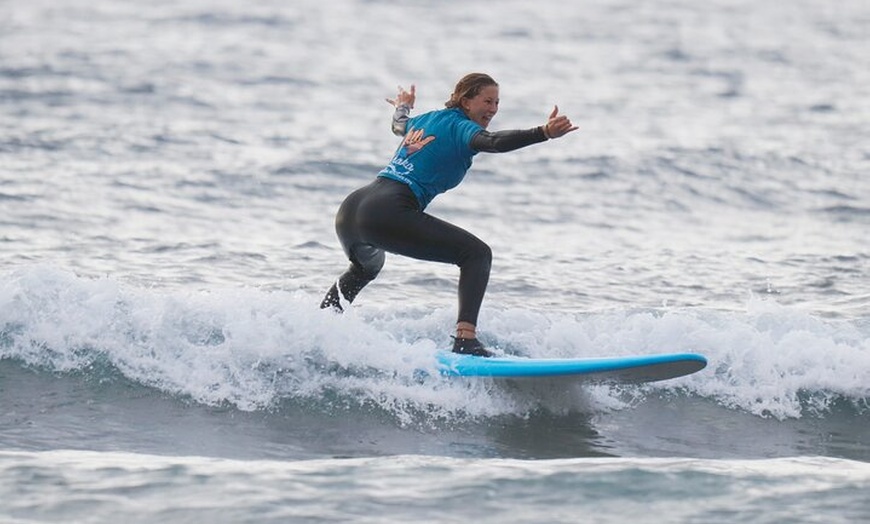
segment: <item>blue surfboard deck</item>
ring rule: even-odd
[[[574,377],[580,380],[594,382],[640,383],[665,380],[690,374],[702,370],[708,362],[704,356],[693,353],[677,353],[596,358],[543,359],[517,357],[478,357],[447,352],[440,352],[436,355],[439,371],[446,376],[506,378]]]

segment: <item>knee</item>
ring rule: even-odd
[[[483,268],[488,272],[491,267],[493,255],[490,246],[478,239],[469,247],[464,258],[464,263],[471,263]]]
[[[480,251],[480,259],[486,263],[487,267],[491,266],[493,255],[492,251],[489,245],[485,243],[481,242]]]
[[[380,272],[384,265],[385,261],[385,253],[379,250],[366,257],[357,260],[356,268],[358,269],[362,278],[367,281],[374,280]]]
[[[356,256],[352,261],[348,271],[339,278],[339,286],[341,293],[348,302],[353,302],[359,292],[370,282],[375,279],[383,266],[385,258],[383,252],[366,252],[366,256],[361,258]]]

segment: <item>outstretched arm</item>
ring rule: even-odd
[[[406,132],[406,124],[415,102],[415,85],[411,84],[410,91],[406,91],[403,87],[399,86],[399,90],[395,99],[391,99],[387,98],[386,101],[395,107],[395,111],[392,120],[391,128],[393,133],[398,136],[404,136]]]
[[[558,107],[556,106],[549,116],[548,122],[544,125],[526,130],[510,130],[495,132],[481,131],[474,136],[471,142],[471,147],[477,151],[495,153],[511,151],[550,139],[561,137],[570,132],[574,131],[579,128],[573,125],[566,115],[558,115]]]
[[[526,130],[508,130],[493,132],[482,130],[473,137],[470,144],[471,148],[479,152],[498,153],[511,151],[537,143],[546,141],[547,139],[542,126]]]

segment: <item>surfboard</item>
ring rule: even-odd
[[[665,380],[692,374],[704,368],[708,362],[703,355],[692,353],[675,353],[595,358],[581,358],[551,359],[516,357],[479,357],[448,352],[440,352],[436,355],[438,368],[442,375],[460,377],[482,377],[520,379],[524,378],[571,377],[588,382],[641,383]]]

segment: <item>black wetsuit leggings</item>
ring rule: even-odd
[[[476,324],[491,269],[492,252],[488,245],[467,231],[421,211],[417,198],[406,184],[379,176],[374,182],[351,193],[341,205],[336,217],[336,230],[343,249],[351,262],[350,266],[338,281],[343,297],[351,303],[363,287],[377,277],[384,263],[384,251],[418,259],[453,264],[460,266],[458,320]],[[320,307],[340,307],[336,288],[334,284]]]

